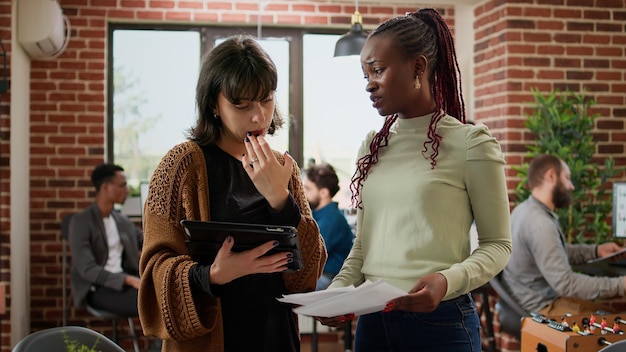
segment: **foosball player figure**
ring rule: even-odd
[[[596,323],[596,319],[595,314],[591,313],[589,320],[589,326],[591,335],[592,334],[595,332],[596,328],[595,323]]]
[[[591,313],[589,320],[589,326],[594,326],[594,324],[596,321],[596,319],[595,314]]]
[[[613,329],[612,327],[613,333],[617,333],[616,334],[620,332],[621,330],[619,326],[619,325],[617,318],[614,322]]]
[[[607,334],[607,330],[604,328],[606,328],[608,324],[606,320],[606,317],[602,317],[601,324],[600,329],[601,327],[601,333],[603,334]]]
[[[590,329],[589,325],[584,325],[584,327],[583,334],[586,335],[591,335],[592,333]]]
[[[566,316],[562,316],[561,319],[561,326],[565,327],[569,327],[569,325],[567,321],[566,320]]]
[[[580,328],[575,320],[574,322],[573,320],[572,326],[571,328],[574,333],[578,333],[580,332]]]

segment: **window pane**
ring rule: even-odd
[[[328,162],[335,168],[339,177],[341,189],[334,199],[343,208],[349,207],[351,194],[349,187],[350,179],[356,168],[356,154],[368,131],[374,129],[378,130],[383,123],[383,119],[372,106],[369,95],[365,90],[365,82],[358,57],[342,58],[333,58],[334,47],[339,35],[306,34],[303,39],[303,54],[304,129],[304,160],[314,159],[317,163]]]
[[[276,103],[284,121],[282,128],[277,131],[269,140],[269,142],[273,149],[282,152],[287,151],[289,147],[289,113],[290,109],[289,102],[289,65],[290,61],[289,54],[289,42],[283,38],[271,38],[267,39],[261,39],[259,42],[263,48],[274,62],[277,68],[278,76],[278,83],[276,95],[277,98]]]
[[[194,123],[197,116],[195,105],[195,92],[200,62],[200,33],[193,31],[125,30],[114,30],[113,35],[114,97],[114,113],[113,117],[114,137],[114,162],[124,167],[131,186],[137,187],[141,181],[147,181],[160,160],[171,147],[186,140],[186,132]]]

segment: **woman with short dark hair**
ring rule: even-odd
[[[140,263],[142,273],[139,300],[139,309],[144,333],[162,338],[164,351],[262,351],[295,352],[300,350],[297,320],[290,307],[277,301],[283,294],[314,290],[326,259],[324,245],[303,191],[299,168],[287,152],[281,153],[272,150],[265,137],[283,124],[275,105],[277,74],[275,65],[258,43],[250,37],[236,36],[227,39],[208,53],[203,62],[197,87],[198,122],[190,131],[189,141],[176,146],[166,154],[152,176],[144,212],[145,241]],[[228,236],[211,265],[202,265],[191,260],[185,242],[185,234],[179,223],[181,219],[295,226],[297,227],[304,269],[294,272],[286,272],[287,264],[293,260],[289,251],[263,256],[276,245],[271,241],[244,252],[231,252],[234,240]]]

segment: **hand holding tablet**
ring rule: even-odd
[[[234,240],[232,251],[239,252],[251,249],[269,241],[277,241],[278,245],[265,254],[269,255],[280,252],[291,252],[293,261],[288,264],[288,271],[294,271],[302,269],[303,265],[299,242],[296,228],[291,226],[267,225],[208,221],[180,220],[187,236],[187,246],[192,259],[202,264],[211,264],[227,236],[232,236]]]

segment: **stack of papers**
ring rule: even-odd
[[[307,316],[324,317],[331,317],[353,313],[356,315],[361,315],[381,311],[391,299],[406,295],[407,293],[381,280],[374,282],[368,281],[357,287],[351,286],[341,288],[286,295],[282,298],[277,298],[280,302],[299,305],[293,312]]]

